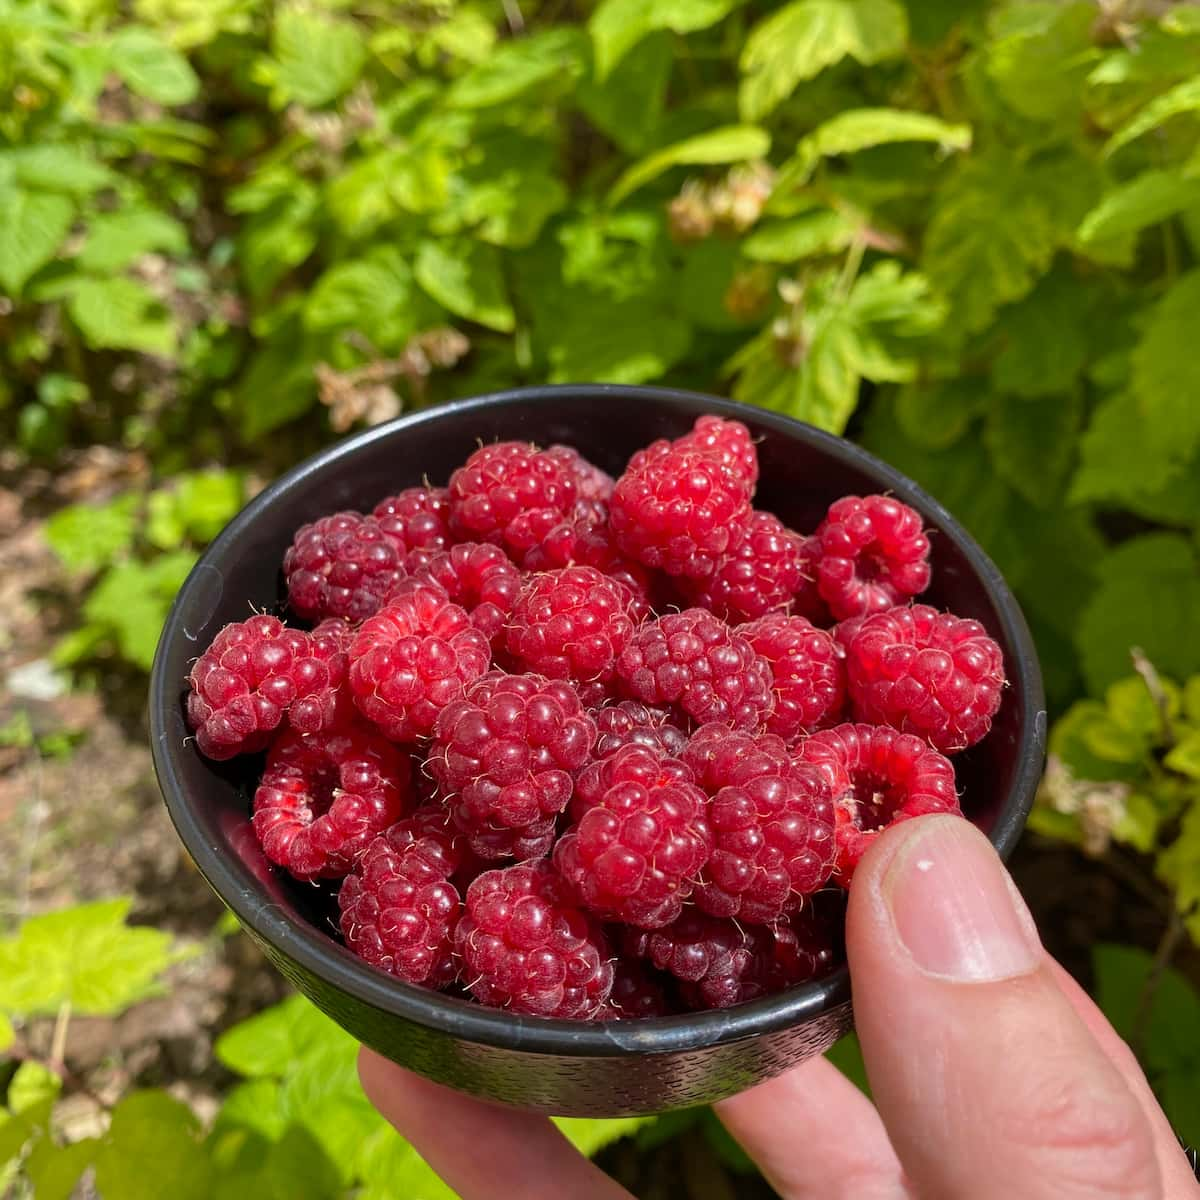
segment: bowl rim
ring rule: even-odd
[[[565,400],[588,402],[619,394],[692,413],[697,401],[721,417],[745,420],[806,443],[841,463],[876,476],[884,489],[917,509],[958,545],[994,606],[1016,661],[1010,665],[1010,686],[1019,690],[1025,716],[1020,732],[1016,773],[989,838],[1004,859],[1014,849],[1033,801],[1045,754],[1046,716],[1042,677],[1033,640],[1019,605],[996,566],[964,528],[936,499],[898,470],[855,444],[781,413],[698,392],[659,387],[606,384],[520,386],[422,409],[342,439],[288,469],[248,503],[204,551],[178,591],[160,635],[150,679],[149,708],[152,755],[160,789],[175,829],[203,877],[244,926],[278,955],[378,1011],[461,1040],[534,1054],[599,1057],[676,1053],[754,1038],[806,1022],[850,1001],[850,976],[845,964],[824,979],[727,1009],[633,1021],[594,1023],[521,1016],[403,983],[369,966],[316,926],[282,909],[258,890],[241,882],[224,853],[205,836],[176,767],[181,755],[195,753],[191,745],[173,745],[168,723],[173,710],[177,716],[181,682],[167,677],[168,648],[185,634],[183,620],[189,593],[235,540],[281,497],[300,482],[375,443],[458,414],[518,403],[552,406]]]

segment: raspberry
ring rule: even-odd
[[[823,627],[832,623],[832,617],[818,590],[818,566],[821,555],[820,541],[814,535],[801,539],[799,557],[800,581],[792,598],[791,612],[806,618],[814,624]]]
[[[769,716],[773,705],[770,665],[755,653],[749,642],[708,611],[695,608],[668,614],[639,626],[615,665],[621,687],[630,698],[654,705],[672,704],[697,722],[724,721],[738,729],[758,729]]]
[[[610,499],[614,486],[613,478],[586,459],[573,447],[557,444],[549,447],[543,452],[546,457],[564,466],[576,481],[579,500],[586,505],[597,503],[604,505]]]
[[[461,838],[447,828],[443,813],[427,809],[394,824],[373,839],[339,889],[340,927],[347,945],[367,962],[412,984],[441,988],[455,981],[458,967],[453,954],[453,934],[461,912],[460,894],[450,879],[463,863],[465,847]]]
[[[505,646],[510,656],[525,668],[554,679],[605,680],[612,676],[614,662],[631,638],[635,626],[629,612],[630,594],[623,586],[589,566],[571,566],[527,576],[505,630]]]
[[[723,722],[717,721],[703,724],[693,732],[680,756],[699,786],[711,796],[732,782],[741,765],[752,756],[764,755],[775,761],[786,762],[791,755],[781,737],[769,734],[753,735],[743,731],[735,731]]]
[[[697,418],[692,431],[676,441],[676,446],[702,450],[715,455],[741,479],[752,488],[759,476],[757,452],[753,438],[748,428],[740,422],[721,418],[709,413]]]
[[[417,549],[436,551],[447,549],[452,543],[449,524],[449,494],[447,490],[426,485],[406,489],[379,502],[373,510],[373,515],[382,530],[397,546],[402,555]]]
[[[950,761],[919,737],[884,726],[848,723],[814,734],[800,745],[799,761],[819,767],[830,785],[835,805],[837,854],[835,878],[847,887],[859,860],[883,828],[902,820],[934,812],[961,813],[956,791],[954,769]]]
[[[608,997],[614,980],[608,945],[600,928],[568,900],[561,880],[546,859],[482,873],[467,889],[464,912],[455,932],[456,950],[462,961],[462,976],[472,994],[484,1004],[534,1016],[586,1019],[596,1016]]]
[[[635,958],[620,956],[613,963],[614,974],[611,992],[608,1000],[596,1017],[600,1020],[618,1020],[655,1017],[669,1015],[672,1009],[663,985],[650,972],[642,962]]]
[[[486,543],[461,543],[437,552],[421,549],[412,550],[406,558],[404,566],[413,576],[431,580],[443,589],[451,601],[467,611],[473,625],[490,640],[495,639],[502,629],[520,590],[521,582],[520,572],[500,548]]]
[[[318,735],[287,732],[274,743],[253,802],[253,828],[267,858],[302,880],[343,877],[374,836],[398,819],[411,801],[411,763],[399,750],[372,731],[354,726]]]
[[[282,563],[291,608],[301,617],[312,621],[334,616],[360,622],[378,611],[389,591],[402,576],[401,552],[375,519],[347,510],[305,525],[297,531]]]
[[[297,685],[298,695],[288,709],[288,721],[293,728],[306,733],[316,733],[346,724],[353,716],[355,710],[349,691],[345,684],[348,667],[348,649],[353,633],[352,627],[342,619],[330,618],[317,625],[309,636],[310,656],[293,664],[291,675]]]
[[[840,719],[845,703],[845,670],[840,649],[830,634],[817,628],[802,616],[772,614],[738,627],[738,632],[770,666],[773,679],[774,708],[766,723],[767,730],[791,742],[800,735],[834,723]]]
[[[713,575],[720,561],[738,540],[750,516],[750,486],[714,455],[702,451],[674,447],[667,443],[657,443],[636,455],[616,484],[610,507],[610,525],[618,548],[633,559],[671,575],[701,580]]]
[[[465,686],[483,674],[491,664],[488,640],[471,623],[466,611],[450,602],[441,588],[427,581],[407,580],[378,614],[363,623],[350,645],[350,687],[358,709],[392,740],[410,743],[430,734],[438,714],[450,702],[460,697]]]
[[[929,544],[918,513],[892,497],[873,494],[865,497],[847,496],[833,503],[813,537],[818,541],[817,589],[837,620],[885,610],[925,590],[930,581]]]
[[[345,672],[345,661],[322,625],[320,637],[284,626],[278,618],[265,614],[225,626],[190,671],[187,716],[202,754],[217,761],[264,749],[286,715],[298,728],[325,728],[339,713],[336,694]]]
[[[1002,650],[977,621],[961,619],[925,605],[897,608],[868,617],[853,634],[847,645],[846,660],[850,692],[856,720],[887,725],[922,736],[943,753],[958,751],[979,741],[988,731],[1000,703],[1004,679]]]
[[[663,926],[677,917],[711,851],[712,837],[705,820],[706,798],[701,790],[665,765],[663,757],[641,746],[626,746],[596,765],[595,772],[601,785],[576,825],[561,837],[554,849],[554,864],[585,908],[608,919],[647,928]]]
[[[509,441],[480,447],[451,477],[449,486],[450,506],[450,527],[458,541],[485,541],[500,546],[518,563],[540,542],[551,529],[572,514],[579,492],[575,468],[525,442]]]
[[[555,820],[571,799],[575,774],[589,761],[596,728],[569,684],[535,675],[510,675],[493,670],[470,686],[463,697],[446,707],[439,718],[427,765],[448,802],[452,818],[480,858],[532,857],[548,853],[554,838]]]
[[[804,539],[787,528],[771,513],[754,510],[740,538],[721,561],[711,577],[686,587],[690,602],[708,609],[721,618],[735,624],[760,617],[771,611],[787,606],[803,583],[801,553]]]
[[[682,753],[688,742],[687,734],[673,723],[674,717],[669,709],[651,707],[635,701],[624,700],[619,702],[604,704],[590,711],[599,732],[595,750],[597,758],[603,758],[625,745],[638,744],[668,756],[677,757]]]

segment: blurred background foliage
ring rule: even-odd
[[[286,0],[0,0],[0,468],[54,553],[74,600],[46,666],[77,688],[140,689],[166,608],[197,553],[261,483],[339,433],[456,396],[537,381],[658,382],[730,395],[853,437],[919,480],[966,523],[1017,589],[1038,642],[1050,694],[1053,756],[1033,826],[1098,861],[1124,863],[1161,907],[1162,938],[1095,963],[1094,986],[1121,1013],[1153,1076],[1200,1141],[1200,1116],[1173,1084],[1200,1051],[1151,1037],[1161,995],[1195,1006],[1191,985],[1167,965],[1200,939],[1200,104],[1200,5],[1159,0],[794,0],[786,4],[712,0]],[[45,737],[7,709],[0,742],[46,756]],[[0,1016],[37,1012],[0,995]],[[155,1101],[153,1120],[188,1124]]]

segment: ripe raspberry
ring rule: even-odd
[[[950,761],[919,737],[882,726],[848,723],[814,734],[800,745],[799,761],[819,767],[830,785],[835,805],[837,854],[834,878],[847,887],[859,860],[882,829],[901,820],[935,812],[961,813],[955,786],[954,769]]]
[[[673,1010],[662,983],[652,975],[645,965],[636,958],[621,956],[613,962],[614,974],[611,992],[608,1000],[597,1016],[597,1020],[621,1020],[667,1016]]]
[[[453,542],[449,526],[449,494],[447,489],[427,486],[408,488],[379,502],[373,510],[373,515],[382,530],[396,545],[402,555],[417,549],[436,551],[447,549]]]
[[[608,945],[600,928],[568,900],[561,880],[546,859],[482,873],[467,889],[464,913],[455,932],[455,947],[462,961],[461,974],[472,994],[484,1004],[534,1016],[587,1019],[595,1016],[608,998],[614,975]]]
[[[554,838],[555,820],[571,799],[575,774],[589,761],[596,734],[594,722],[587,716],[569,684],[535,675],[510,675],[493,670],[470,686],[463,697],[445,708],[438,720],[427,764],[447,800],[452,818],[479,857],[491,860],[511,855],[527,858],[548,853]]]
[[[595,750],[597,758],[603,758],[626,745],[637,744],[671,757],[679,757],[688,743],[687,734],[673,723],[675,718],[670,709],[650,707],[635,701],[624,700],[616,703],[611,702],[592,709],[590,714],[596,722],[598,734]]]
[[[412,801],[411,764],[405,755],[375,732],[352,726],[318,735],[287,732],[273,745],[253,803],[253,828],[267,858],[302,880],[344,877],[372,838],[399,818]]]
[[[782,739],[772,734],[755,734],[732,730],[726,722],[716,721],[703,724],[692,733],[680,757],[699,786],[712,796],[731,783],[743,763],[753,756],[765,755],[778,762],[787,762],[791,754]]]
[[[441,588],[427,581],[409,580],[395,592],[386,607],[363,624],[350,644],[350,685],[357,708],[393,741],[412,742],[431,733],[439,711],[460,696],[465,686],[483,674],[491,664],[488,640],[472,625],[466,611],[450,602]]]
[[[756,445],[748,428],[740,422],[721,418],[709,413],[697,418],[692,431],[676,441],[675,445],[691,449],[697,449],[714,454],[741,479],[752,488],[758,480],[759,470]]]
[[[616,751],[594,768],[603,783],[576,825],[561,837],[554,849],[554,865],[585,908],[607,919],[647,928],[659,927],[672,921],[679,913],[711,851],[712,837],[705,820],[707,801],[702,791],[665,764],[663,757],[641,746],[628,746]]]
[[[846,663],[851,697],[856,719],[920,735],[944,753],[953,753],[977,742],[987,733],[999,705],[1005,680],[1002,651],[978,621],[961,619],[925,605],[900,607],[868,617],[854,633],[847,646]]]
[[[830,634],[814,626],[802,616],[772,614],[738,627],[738,632],[770,666],[773,679],[774,708],[766,723],[767,730],[791,742],[801,734],[835,723],[841,716],[845,701],[845,670],[841,651]]]
[[[825,627],[833,622],[829,610],[818,589],[818,566],[821,555],[820,541],[814,535],[801,539],[799,559],[800,581],[793,596],[790,610],[793,614],[803,616],[815,625]]]
[[[636,455],[616,485],[610,506],[609,522],[618,548],[637,561],[671,575],[701,580],[711,576],[738,540],[750,516],[750,485],[722,462],[721,458],[703,451],[673,447],[668,443],[658,443]]]
[[[803,582],[801,552],[804,539],[787,528],[771,513],[755,510],[739,539],[720,562],[712,576],[702,581],[685,586],[691,602],[734,624],[754,619],[789,605]]]
[[[378,611],[389,591],[403,574],[400,551],[375,519],[347,510],[300,527],[285,555],[283,565],[290,607],[302,618],[314,621],[333,616],[360,622]]]
[[[554,679],[605,680],[611,677],[615,660],[627,645],[634,631],[629,592],[620,584],[588,566],[571,566],[527,576],[505,629],[505,646],[509,655],[523,667]]]
[[[833,503],[814,536],[821,548],[817,564],[817,589],[837,620],[885,610],[925,590],[930,581],[929,546],[919,514],[891,496],[871,495],[865,497],[847,496]]]
[[[439,988],[453,983],[458,972],[453,952],[453,936],[461,911],[460,894],[451,879],[464,860],[465,843],[446,823],[445,815],[435,810],[424,810],[389,827],[371,841],[339,890],[340,927],[347,945],[367,962],[410,983]]]
[[[442,551],[414,550],[405,558],[405,568],[415,577],[431,580],[443,589],[451,601],[467,611],[474,626],[490,640],[496,639],[503,627],[521,588],[521,573],[500,548],[486,543],[460,543]]]
[[[576,471],[560,459],[539,451],[529,443],[510,441],[480,447],[450,478],[450,527],[458,541],[488,542],[500,546],[518,563],[557,525],[572,514],[579,492]]]
[[[637,627],[627,647],[617,659],[616,673],[622,689],[630,697],[651,705],[672,704],[697,722],[723,721],[737,729],[757,729],[769,717],[773,704],[770,667],[737,632],[703,609],[694,608],[668,614]]]
[[[309,657],[294,663],[291,675],[297,686],[297,696],[288,709],[288,721],[292,728],[307,733],[316,733],[345,724],[353,718],[355,711],[346,680],[348,669],[348,648],[353,635],[353,628],[343,619],[329,618],[317,625],[309,635]]]
[[[559,444],[548,447],[544,452],[545,456],[565,467],[576,481],[579,500],[587,504],[606,504],[612,494],[615,482],[611,476],[587,460],[575,448]]]

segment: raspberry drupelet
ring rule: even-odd
[[[859,721],[883,724],[922,736],[944,754],[961,750],[985,737],[1000,703],[1005,680],[1002,650],[977,621],[961,619],[926,605],[896,608],[867,618],[850,634],[845,655],[853,713]]]
[[[390,826],[371,841],[339,889],[340,928],[348,946],[369,963],[410,983],[441,989],[456,980],[457,963],[453,953],[453,936],[461,911],[461,897],[452,879],[467,858],[465,839],[449,826],[443,813],[427,808]]]
[[[759,476],[757,449],[749,429],[740,421],[723,419],[710,413],[698,417],[691,432],[676,440],[676,445],[684,448],[701,450],[714,455],[751,489],[756,484]]]
[[[472,624],[492,642],[499,636],[521,589],[521,572],[500,548],[488,543],[468,543],[455,544],[439,552],[417,548],[407,555],[404,564],[411,577],[430,580],[442,588],[452,602],[460,606],[469,614]]]
[[[833,503],[813,536],[820,554],[816,561],[817,590],[836,620],[883,611],[924,591],[930,585],[929,544],[918,513],[889,495],[846,496]]]
[[[411,763],[407,755],[373,731],[357,725],[321,734],[284,733],[272,747],[253,802],[253,829],[268,859],[285,868],[298,879],[340,878],[348,873],[373,837],[399,819],[412,800]]]
[[[433,552],[447,549],[453,542],[449,526],[449,494],[446,488],[425,485],[405,489],[396,495],[387,497],[376,505],[372,514],[385,534],[396,544],[401,556],[418,549]]]
[[[643,962],[633,957],[621,955],[613,962],[614,976],[609,999],[597,1015],[597,1020],[621,1020],[664,1016],[670,1014],[673,1010],[664,985]]]
[[[611,497],[615,482],[612,477],[589,461],[574,448],[559,443],[548,447],[543,453],[550,459],[564,466],[575,479],[579,500],[589,505],[598,503],[604,506]]]
[[[570,901],[560,878],[547,860],[540,860],[482,873],[467,888],[464,911],[455,931],[455,947],[462,964],[460,974],[469,991],[482,1003],[517,1013],[546,1017],[590,1019],[598,1015],[611,993],[613,978],[611,953],[601,928]]]
[[[374,518],[347,510],[300,527],[284,557],[283,566],[290,608],[302,619],[318,621],[331,616],[360,622],[378,611],[390,590],[403,575],[402,552]]]
[[[355,711],[347,682],[348,664],[348,649],[354,630],[345,620],[330,618],[316,625],[309,636],[310,654],[295,665],[292,673],[299,693],[288,708],[288,721],[292,728],[304,733],[318,733],[346,723],[353,718]]]
[[[682,753],[688,742],[688,734],[676,724],[677,718],[669,708],[648,706],[636,701],[625,700],[616,702],[609,702],[589,711],[596,723],[598,735],[595,750],[597,759],[603,758],[625,745],[637,744],[676,758]]]
[[[831,788],[835,809],[837,853],[835,872],[837,881],[848,887],[858,862],[882,829],[901,820],[936,812],[961,813],[955,783],[954,769],[950,761],[921,738],[884,726],[847,723],[814,734],[801,744],[797,759],[820,769]]]
[[[491,664],[488,639],[472,625],[466,610],[450,602],[443,590],[432,582],[408,579],[398,588],[385,608],[362,625],[351,642],[349,680],[354,702],[361,712],[395,742],[414,742],[431,734],[439,711],[461,696],[465,686],[483,674]]]
[[[530,674],[512,675],[493,670],[470,686],[463,697],[442,710],[427,763],[455,823],[479,858],[491,860],[506,857],[528,858],[548,854],[555,837],[555,821],[571,799],[575,775],[589,762],[597,730],[569,684]]]

